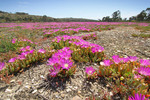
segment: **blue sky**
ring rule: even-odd
[[[150,0],[0,0],[0,10],[3,11],[15,13],[16,12],[24,12],[28,13],[32,15],[46,15],[51,17],[60,18],[66,18],[70,17],[77,18],[81,18],[98,19],[102,19],[102,17],[107,16],[111,16],[114,11],[120,10],[121,12],[121,17],[124,18],[128,18],[135,15],[139,14],[142,10],[144,10],[149,7],[150,7]]]

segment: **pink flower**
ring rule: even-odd
[[[121,59],[123,62],[124,63],[128,62],[129,60],[128,56],[127,58],[121,58]]]
[[[68,70],[72,67],[73,63],[71,60],[65,60],[61,62],[62,69],[67,69]]]
[[[11,62],[15,62],[16,58],[16,57],[12,58],[8,61]]]
[[[16,39],[12,39],[12,40],[13,45],[16,41]]]
[[[150,68],[148,67],[141,67],[137,69],[137,72],[141,74],[141,75],[150,76]]]
[[[134,79],[141,79],[143,77],[141,75],[135,74],[134,75]]]
[[[146,100],[144,99],[148,100],[148,98],[146,99],[144,94],[143,97],[141,93],[140,95],[137,93],[136,92],[134,98],[132,95],[131,97],[129,96],[128,100]]]
[[[5,67],[5,63],[3,62],[4,63],[0,62],[0,71]]]
[[[27,56],[29,52],[30,51],[25,51],[27,52],[22,52],[21,55]]]
[[[89,75],[92,75],[95,71],[96,70],[92,67],[86,67],[86,68],[85,72]]]
[[[90,46],[85,44],[84,44],[80,47],[83,48],[88,48]]]
[[[100,52],[104,51],[104,48],[100,46],[97,45],[97,46],[92,47],[91,50],[94,54],[96,52]]]
[[[121,60],[118,55],[114,55],[113,57],[112,55],[113,60],[116,64],[120,63]]]
[[[52,66],[54,67],[49,70],[50,74],[51,77],[55,77],[60,71],[60,67],[61,69],[60,65],[55,65],[57,66]]]
[[[25,48],[26,50],[30,50],[30,46],[26,46]]]
[[[104,61],[104,66],[109,66],[113,63],[109,60],[104,60],[103,63]]]
[[[53,58],[49,58],[48,63],[47,65],[51,65],[52,66],[56,64],[59,64],[59,60],[58,57],[51,57]]]
[[[120,57],[117,55],[113,55],[112,58],[114,59],[118,59]]]
[[[38,52],[43,53],[45,53],[47,51],[43,49],[39,49]]]
[[[31,55],[34,51],[35,50],[30,50],[29,52]]]
[[[23,52],[26,51],[26,48],[23,47],[19,50]]]
[[[142,59],[138,62],[140,62],[141,66],[146,66],[150,65],[150,60],[144,59]]]
[[[26,59],[25,58],[25,55],[18,55],[17,59],[22,60]]]
[[[137,61],[138,57],[134,56],[130,56],[129,59],[131,62]]]
[[[24,52],[27,51],[28,51],[32,48],[29,46],[25,46],[27,47],[23,47],[19,50],[21,51]]]

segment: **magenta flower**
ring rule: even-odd
[[[114,55],[113,57],[112,55],[113,60],[116,64],[120,63],[121,59],[121,57],[120,59],[118,55]]]
[[[138,57],[134,56],[130,56],[129,59],[131,62],[137,61],[138,59]]]
[[[30,50],[29,53],[32,54],[33,54],[34,50]]]
[[[29,53],[27,50],[26,52],[22,52],[21,55],[27,56]]]
[[[52,77],[55,77],[58,73],[58,71],[54,70],[49,70],[50,74],[48,74]]]
[[[141,66],[146,66],[150,65],[150,60],[144,59],[142,59],[138,62],[140,62]]]
[[[30,46],[26,46],[26,48],[25,46],[26,50],[30,50]]]
[[[104,61],[104,66],[109,66],[113,63],[109,60],[104,60],[103,63]]]
[[[68,70],[72,67],[73,63],[73,61],[69,59],[71,57],[71,53],[74,51],[71,51],[69,47],[65,47],[62,49],[57,51],[57,53],[53,54],[51,58],[49,58],[48,63],[47,65],[51,65],[50,74],[52,76],[56,76],[60,71],[60,69],[64,69]]]
[[[0,62],[0,71],[5,67],[5,63],[3,62],[4,63]]]
[[[22,39],[22,41],[28,41],[26,39]]]
[[[43,49],[39,49],[38,52],[43,53],[45,53],[47,51]]]
[[[141,74],[141,75],[150,76],[150,68],[148,67],[141,67],[137,69],[137,72]]]
[[[12,58],[7,62],[15,62],[16,58],[16,57]]]
[[[129,61],[129,60],[128,56],[127,58],[120,58],[123,63],[125,63]]]
[[[117,55],[113,55],[112,58],[114,59],[118,59],[120,57]]]
[[[25,52],[26,50],[26,48],[22,47],[20,50],[20,51]]]
[[[88,48],[90,46],[88,45],[85,44],[81,45],[81,48]]]
[[[12,40],[13,45],[16,41],[16,39],[12,39]]]
[[[92,75],[95,71],[96,70],[92,67],[86,67],[85,71],[88,75]]]
[[[52,66],[56,64],[60,64],[58,63],[60,62],[58,57],[51,57],[53,58],[49,58],[48,63],[47,65],[51,65]]]
[[[48,58],[50,59],[46,62],[48,62],[47,65],[52,65],[52,67],[55,63],[55,61],[54,63],[52,58]]]
[[[25,55],[18,55],[17,59],[22,60],[24,60],[26,58]]]
[[[54,67],[49,70],[50,74],[50,76],[54,77],[60,72],[60,68],[62,68],[58,65],[54,66],[52,66]]]
[[[67,60],[72,57],[71,56],[70,54],[65,54],[65,53],[61,55],[61,58],[63,58]]]
[[[101,52],[105,49],[103,47],[99,46],[94,46],[96,47],[92,47],[91,50],[93,53],[97,52]]]
[[[62,69],[67,69],[68,70],[72,67],[73,63],[71,60],[65,60],[63,61],[62,59],[61,63]]]
[[[143,77],[141,75],[135,74],[134,75],[134,79],[141,79]]]
[[[148,98],[146,99],[144,94],[143,97],[141,93],[140,95],[137,93],[136,92],[134,98],[132,95],[131,97],[129,96],[128,100],[146,100],[144,99],[148,100]]]
[[[67,60],[67,59],[71,58],[71,53],[68,51],[61,51],[63,52],[59,52],[57,53],[59,57],[63,58]]]

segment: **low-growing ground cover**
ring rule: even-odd
[[[2,97],[5,99],[9,98],[16,99],[23,98],[22,95],[27,96],[29,100],[30,98],[33,99],[39,98],[44,99],[70,99],[78,97],[81,99],[90,98],[93,94],[93,98],[102,99],[133,99],[135,95],[143,95],[143,97],[148,98],[150,93],[149,79],[150,61],[148,60],[149,56],[149,49],[148,47],[150,42],[149,39],[134,38],[131,34],[136,32],[140,33],[140,31],[134,30],[130,27],[128,28],[124,25],[147,25],[149,24],[133,23],[93,23],[88,23],[24,23],[18,24],[12,23],[12,25],[2,24],[1,26],[10,28],[12,32],[11,40],[10,44],[17,49],[14,50],[15,55],[7,59],[2,59],[0,64],[1,74],[1,80],[5,81],[11,84],[5,85],[1,82]],[[30,78],[21,78],[17,79],[14,77],[22,77],[23,73],[19,74],[18,72],[22,72],[24,71],[25,75],[29,74]],[[1,34],[6,33],[4,37],[10,36],[5,32],[9,30],[1,28]],[[17,75],[11,78],[17,80],[18,84],[16,82],[7,80],[13,75]],[[13,52],[13,50],[9,49],[4,53]],[[41,70],[36,70],[39,69],[31,66],[38,66]],[[134,50],[125,50],[130,47]],[[19,35],[22,29],[23,35]],[[15,89],[21,88],[20,92]],[[35,72],[31,72],[30,68],[31,69],[36,71]],[[5,93],[9,93],[8,96],[4,95]],[[119,31],[116,27],[121,27]],[[134,49],[139,52],[135,53]],[[10,27],[14,27],[13,31]],[[32,80],[31,84],[28,80]],[[9,94],[13,95],[11,98]],[[116,45],[112,45],[113,42]],[[10,86],[14,84],[14,87]],[[50,92],[46,92],[47,89]],[[14,91],[18,91],[16,94]],[[32,97],[31,94],[35,94]],[[45,45],[46,42],[48,46]],[[38,80],[41,78],[43,80]],[[40,92],[41,94],[37,93]]]

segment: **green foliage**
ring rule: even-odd
[[[137,16],[137,21],[144,21],[146,19],[146,15],[147,15],[145,10],[144,10],[139,14]]]
[[[102,20],[104,22],[117,22],[122,21],[127,22],[125,21],[129,22],[127,21],[133,22],[137,22],[141,21],[139,22],[143,21],[147,22],[145,21],[149,22],[150,20],[150,8],[145,9],[147,10],[142,10],[139,14],[135,16],[131,16],[128,21],[127,19],[128,18],[122,19],[121,16],[121,12],[118,10],[114,12],[113,11],[112,18],[110,18],[110,16],[103,17]]]
[[[37,51],[34,50],[34,52],[29,54],[25,57],[26,58],[21,60],[19,59],[15,60],[15,62],[8,63],[6,64],[6,68],[1,71],[0,70],[0,74],[7,75],[5,74],[10,74],[8,75],[13,74],[14,74],[21,71],[22,70],[27,69],[27,68],[32,66],[34,64],[39,63],[45,61],[49,58],[51,57],[54,52],[51,52],[52,48],[47,48],[46,52],[45,53],[41,53]]]
[[[109,66],[106,66],[100,65],[99,69],[99,73],[98,75],[107,79],[107,81],[108,81],[112,84],[111,87],[113,90],[114,94],[117,93],[121,94],[121,95],[127,99],[129,95],[133,95],[135,92],[138,93],[147,94],[148,90],[149,92],[149,87],[145,79],[136,79],[134,76],[134,74],[137,72],[133,73],[134,69],[135,71],[135,67],[137,68],[141,65],[137,62],[127,62],[129,63],[125,63],[113,64]]]
[[[73,75],[75,73],[76,69],[76,65],[75,65],[73,66],[68,70],[64,69],[63,69],[56,75],[60,77],[63,78],[68,77]]]
[[[17,47],[17,45],[12,43],[10,39],[0,39],[0,53],[4,53],[9,51],[13,51],[17,50],[18,45]]]
[[[80,62],[99,62],[103,60],[104,58],[104,52],[102,51],[103,52],[98,52],[92,53],[91,48],[91,47],[86,48],[82,48],[79,46],[73,45],[75,44],[69,43],[68,39],[67,41],[63,41],[63,38],[61,41],[60,40],[58,44],[55,40],[55,42],[52,42],[52,47],[53,45],[54,49],[58,50],[63,48],[64,47],[70,47],[71,50],[73,50],[72,57],[73,60]],[[78,40],[73,40],[76,41]]]
[[[61,31],[56,32],[51,34],[44,34],[44,37],[48,37],[48,38],[53,36],[54,37],[58,36],[59,35],[70,35],[70,33],[66,33]]]
[[[143,34],[132,34],[133,37],[139,37],[146,38],[150,38],[150,34],[145,34],[141,33]]]
[[[135,28],[141,31],[141,32],[145,32],[150,31],[150,26],[136,26]]]
[[[113,22],[117,21],[121,21],[121,12],[119,10],[115,11],[112,15],[112,21],[115,21]]]

